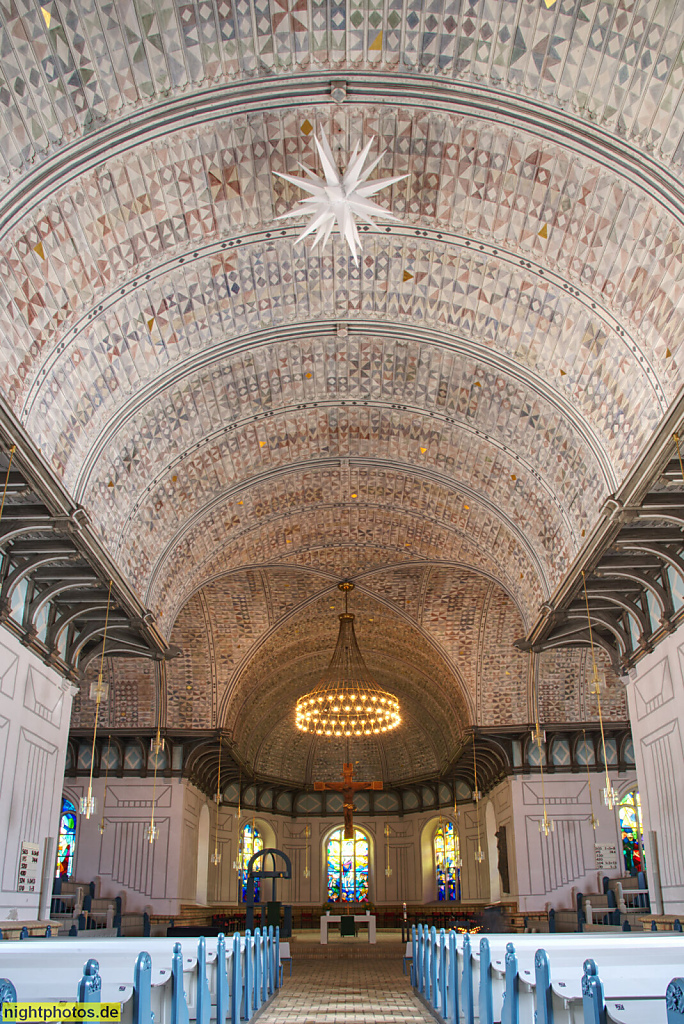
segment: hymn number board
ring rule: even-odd
[[[39,845],[24,841],[21,845],[21,850],[19,863],[18,882],[17,892],[34,892],[36,888],[38,874],[39,852]]]
[[[605,843],[595,843],[596,868],[599,870],[616,870],[618,867],[618,852],[615,844]]]

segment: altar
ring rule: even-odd
[[[353,917],[355,923],[367,924],[368,928],[368,941],[371,945],[376,943],[376,919],[375,915],[367,914],[348,915]],[[332,915],[328,913],[320,917],[320,944],[327,944],[328,940],[328,928],[330,923],[337,924],[341,922],[342,915]]]

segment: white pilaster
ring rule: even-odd
[[[650,889],[657,905],[658,894],[662,892],[662,906],[653,908],[667,914],[684,914],[684,631],[678,631],[663,642],[632,671],[627,687],[630,716],[644,822],[646,865]]]
[[[54,838],[52,850],[56,849],[61,804],[63,775],[72,699],[75,688],[18,641],[11,633],[0,626],[0,925],[12,915],[24,920],[38,919],[45,839]],[[37,866],[37,883],[34,892],[18,892],[18,869],[22,842],[35,843],[40,849],[40,862]]]

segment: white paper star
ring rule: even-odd
[[[358,255],[362,248],[355,220],[355,215],[375,227],[372,216],[387,220],[398,220],[395,216],[374,202],[368,197],[409,176],[403,175],[366,182],[369,176],[381,160],[384,153],[379,156],[364,170],[364,165],[374,139],[370,140],[359,153],[358,143],[354,148],[349,165],[343,177],[338,170],[326,136],[321,132],[321,141],[314,137],[325,175],[325,181],[315,175],[304,164],[299,164],[307,175],[306,179],[276,172],[275,174],[309,193],[308,197],[278,219],[296,217],[304,213],[310,214],[311,218],[306,228],[295,241],[299,242],[315,231],[314,247],[321,241],[324,245],[336,225],[339,232],[346,240],[356,264],[358,265]]]

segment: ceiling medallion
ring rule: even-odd
[[[342,582],[338,587],[345,592],[345,612],[339,616],[340,626],[337,644],[328,668],[315,688],[296,702],[296,725],[299,730],[321,736],[339,737],[366,736],[387,732],[401,724],[399,701],[379,686],[365,665],[354,632],[354,616],[347,611],[347,595],[354,585],[350,582]]]
[[[320,139],[314,138],[325,175],[325,181],[299,162],[307,177],[302,178],[278,172],[272,172],[310,194],[294,208],[277,219],[299,217],[303,213],[309,214],[311,218],[306,228],[298,237],[295,244],[316,231],[313,248],[320,242],[325,244],[336,225],[339,234],[345,238],[356,264],[362,248],[355,220],[355,216],[375,227],[372,217],[397,221],[396,217],[370,199],[375,193],[409,176],[403,175],[368,182],[368,178],[384,155],[384,151],[364,169],[364,164],[375,138],[372,138],[359,153],[359,143],[355,145],[347,170],[342,174],[338,169],[326,136],[322,131]]]

